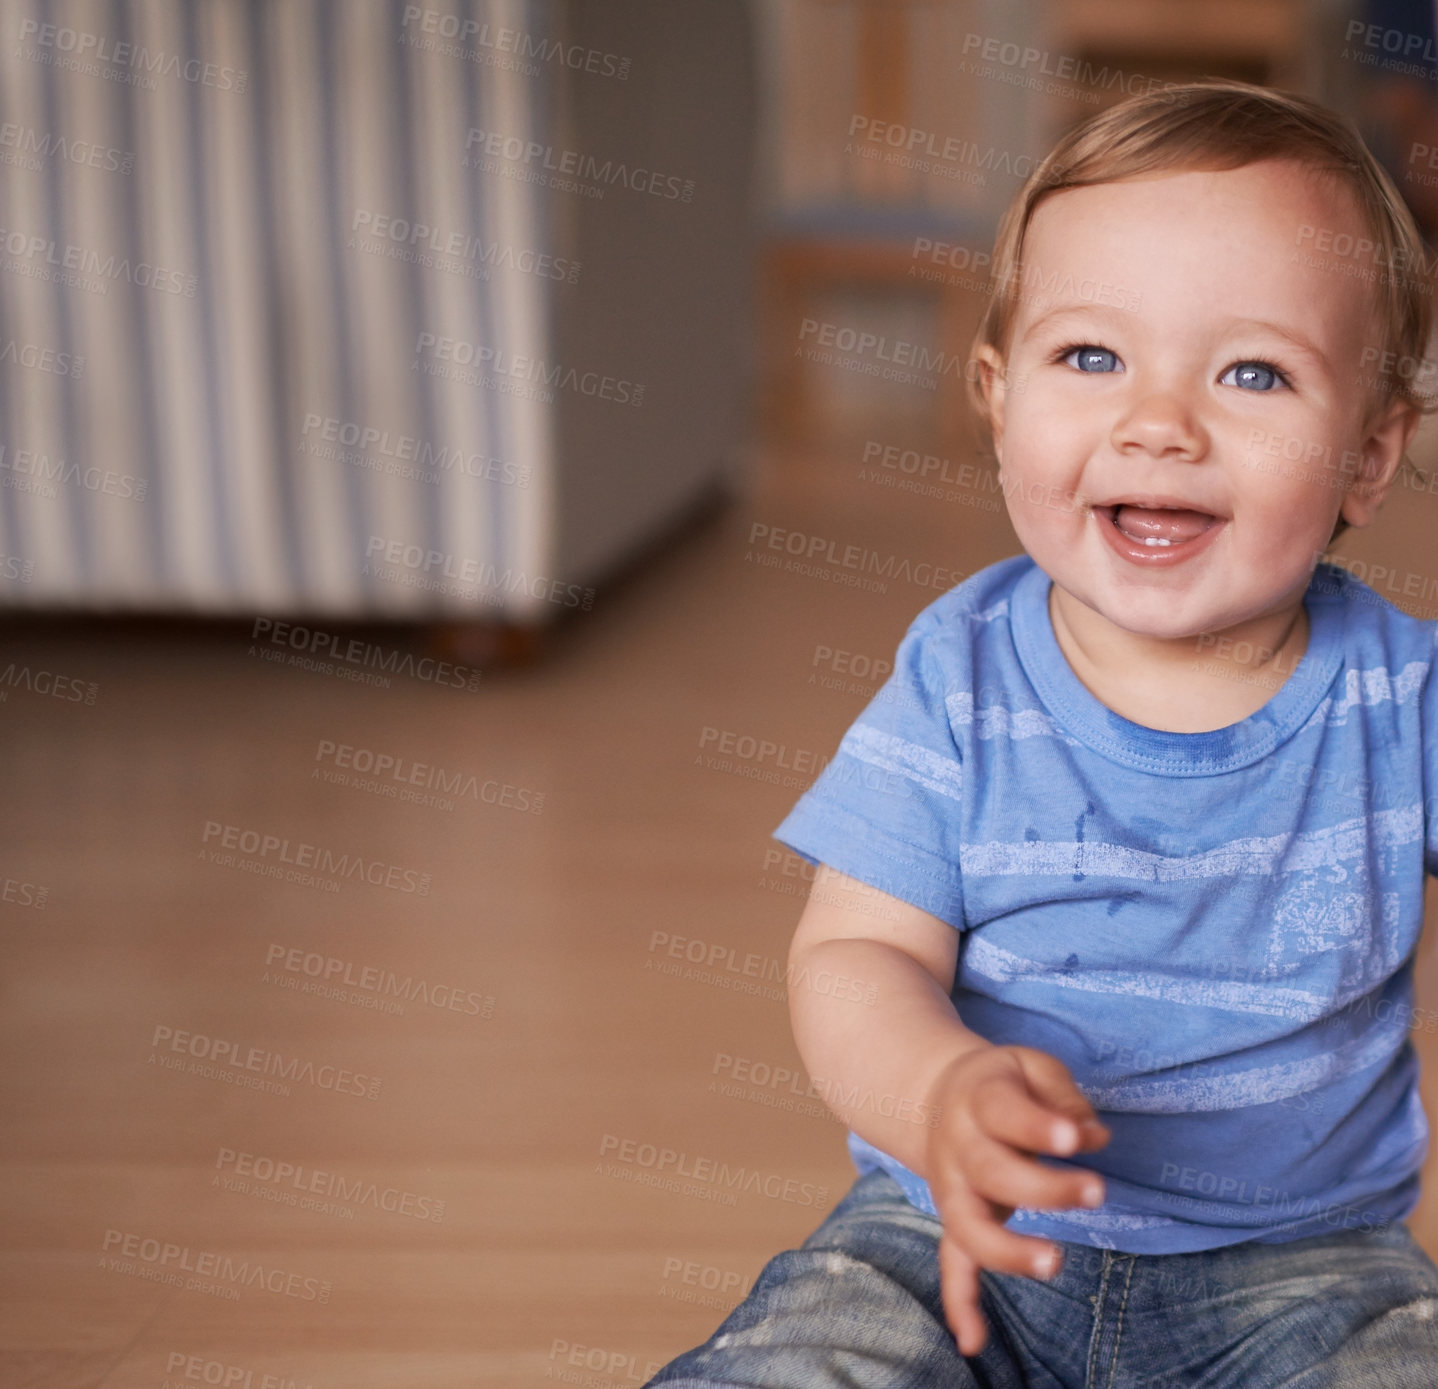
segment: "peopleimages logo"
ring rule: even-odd
[[[725,1161],[702,1155],[694,1155],[665,1146],[607,1133],[600,1139],[599,1154],[601,1159],[613,1157],[611,1168],[621,1165],[631,1171],[637,1170],[661,1177],[671,1174],[732,1194],[737,1190],[803,1206],[820,1206],[827,1200],[828,1188],[779,1174],[742,1166],[732,1167]],[[676,1189],[671,1181],[668,1189]]]
[[[441,1010],[450,1010],[487,1019],[493,1014],[494,998],[474,990],[406,974],[402,976],[392,970],[272,942],[265,954],[265,982],[269,980],[270,969],[306,983],[297,991],[309,993],[323,990],[326,994],[344,987],[386,1001],[416,1002]]]
[[[357,879],[373,886],[381,886],[401,892],[428,896],[433,881],[430,874],[346,852],[339,853],[326,847],[251,828],[208,820],[203,827],[202,844],[213,847],[201,851],[202,861],[221,863],[225,866],[233,866],[229,859],[218,856],[218,849],[237,851],[261,862],[273,856],[275,863],[330,876],[334,879]]]
[[[92,707],[97,701],[98,684],[44,669],[35,672],[27,665],[18,666],[11,661],[0,672],[0,702],[4,702],[10,688],[23,689],[35,694],[52,697],[65,702],[78,702]]]
[[[315,756],[316,762],[331,761],[336,771],[314,768],[311,778],[372,791],[403,801],[452,809],[455,802],[442,798],[457,797],[533,814],[542,814],[546,793],[491,778],[481,783],[475,775],[408,759],[400,755],[320,739]],[[359,775],[352,777],[344,774],[350,770]]]
[[[447,233],[426,224],[374,210],[357,208],[354,213],[348,247],[352,249],[366,249],[365,238],[370,238],[383,247],[390,258],[410,260],[413,252],[417,263],[445,268],[464,261],[476,272],[476,277],[487,279],[490,267],[499,266],[546,279],[578,281],[579,263],[528,248],[516,248],[495,242],[486,244],[480,235],[451,230]]]
[[[41,132],[22,124],[6,123],[0,126],[0,148],[15,151],[28,167],[41,168],[51,157],[58,155],[61,160],[113,172],[130,173],[133,167],[134,153],[48,132]]]
[[[521,61],[532,58],[585,72],[626,81],[631,65],[630,57],[535,35],[522,30],[461,18],[457,15],[406,4],[403,14],[401,41],[423,49],[442,52],[536,75],[540,70],[536,63]],[[432,39],[408,32],[412,25]]]
[[[329,1302],[332,1288],[330,1281],[302,1275],[246,1259],[238,1260],[214,1251],[194,1250],[190,1246],[111,1228],[106,1230],[102,1243],[108,1266],[116,1271],[137,1272],[140,1264],[172,1275],[159,1280],[178,1287],[193,1286],[177,1275],[187,1273],[199,1278],[211,1278],[305,1301]],[[121,1259],[131,1261],[129,1267],[122,1266]]]
[[[900,367],[913,367],[915,371],[975,379],[978,364],[971,363],[965,354],[949,353],[941,349],[930,349],[921,344],[907,341],[809,318],[803,318],[798,336],[800,343],[812,337],[821,346],[832,347],[861,356],[871,354],[878,360]]]
[[[341,1174],[228,1147],[220,1147],[216,1160],[216,1174],[211,1180],[211,1186],[248,1194],[252,1184],[271,1184],[291,1199],[280,1203],[334,1215],[334,1206],[368,1206],[376,1210],[437,1223],[443,1220],[446,1201],[403,1189],[383,1186],[369,1179],[349,1179]]]
[[[467,454],[458,446],[438,447],[428,441],[366,425],[311,413],[306,414],[299,449],[307,456],[434,485],[440,484],[447,473],[527,489],[531,484],[532,469],[526,464],[518,464],[476,452]]]
[[[166,1364],[166,1379],[162,1382],[161,1389],[182,1389],[183,1384],[201,1384],[221,1386],[225,1389],[314,1389],[310,1383],[301,1384],[291,1377],[256,1370],[252,1367],[236,1365],[177,1350],[169,1353]],[[171,1373],[178,1370],[183,1372],[171,1379]]]
[[[5,268],[25,268],[18,263],[26,260],[46,271],[53,270],[69,272],[79,276],[102,277],[105,282],[124,282],[137,287],[193,298],[197,294],[198,276],[177,270],[102,252],[68,243],[62,244],[48,237],[13,228],[0,228],[0,249],[13,260]],[[96,282],[101,293],[108,293],[109,284]]]
[[[336,674],[364,683],[378,683],[387,687],[388,681],[372,672],[350,671],[349,666],[377,667],[379,671],[407,676],[472,692],[480,688],[480,671],[393,649],[386,649],[361,639],[264,617],[255,619],[251,634],[252,641],[263,638],[271,645],[289,649],[288,664]],[[249,652],[274,661],[286,662],[285,651],[267,651],[252,645]]]
[[[27,343],[19,343],[13,338],[0,345],[0,363],[14,364],[60,376],[68,376],[77,381],[81,377],[86,359],[83,355],[73,355],[53,348]]]
[[[593,603],[595,589],[537,574],[531,575],[507,565],[502,572],[493,562],[458,556],[404,541],[371,535],[366,542],[366,564],[361,572],[397,582],[413,582],[425,587],[435,587],[495,603],[502,602],[504,595],[522,591],[535,598],[589,611]],[[388,566],[399,566],[393,578],[372,562],[378,557]],[[447,585],[442,583],[443,578],[456,581]],[[408,571],[413,578],[404,577],[401,571]]]
[[[51,497],[56,495],[54,487],[48,484],[55,482],[89,491],[139,502],[147,497],[149,480],[94,466],[82,468],[76,463],[57,456],[53,459],[46,453],[29,449],[10,449],[6,443],[0,443],[0,471],[6,482],[28,483],[18,490],[36,491]]]
[[[472,128],[466,132],[465,157],[468,167],[483,167],[484,163],[503,159],[505,166],[536,174],[536,181],[548,182],[553,175],[563,183],[594,190],[589,196],[602,197],[606,188],[617,187],[667,200],[691,203],[696,185],[693,179],[610,158],[602,160],[587,152],[550,145],[504,132]]]
[[[201,1384],[221,1386],[225,1389],[314,1389],[310,1383],[302,1384],[290,1377],[256,1370],[252,1367],[235,1365],[178,1350],[168,1353],[165,1378],[160,1389],[182,1389],[183,1384]],[[183,1372],[171,1379],[171,1373],[178,1370]]]
[[[578,368],[510,352],[506,349],[422,332],[417,336],[411,370],[471,384],[487,384],[512,394],[553,401],[553,388],[570,390],[592,398],[637,407],[643,403],[645,384],[591,370],[580,372]]]
[[[259,1046],[245,1047],[237,1041],[179,1029],[163,1023],[155,1025],[151,1038],[152,1061],[164,1061],[163,1052],[191,1058],[190,1071],[204,1073],[194,1062],[207,1063],[211,1069],[255,1072],[341,1094],[346,1094],[373,1100],[379,1097],[382,1079],[326,1063],[316,1065],[312,1060],[287,1055]],[[166,1069],[185,1069],[182,1062],[166,1066]]]
[[[156,86],[150,75],[155,73],[222,90],[244,93],[248,86],[247,72],[194,58],[183,59],[178,55],[87,31],[26,18],[20,22],[19,42],[35,41],[25,56],[54,66],[68,68],[154,90]]]

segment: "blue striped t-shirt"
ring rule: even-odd
[[[1154,730],[1113,713],[1078,680],[1058,646],[1048,614],[1049,576],[1024,554],[982,569],[919,613],[898,647],[893,674],[845,734],[836,754],[773,834],[793,850],[930,912],[962,932],[952,999],[963,1024],[992,1042],[1030,1046],[1060,1058],[1113,1133],[1104,1149],[1039,1162],[1098,1170],[1107,1184],[1103,1207],[1014,1211],[1008,1229],[1133,1253],[1187,1252],[1253,1239],[1271,1242],[1398,1221],[1415,1209],[1428,1138],[1413,1043],[1412,964],[1422,925],[1424,873],[1438,873],[1438,682],[1431,678],[1438,624],[1409,617],[1338,565],[1319,564],[1305,598],[1311,629],[1306,653],[1261,710],[1229,727],[1195,734]],[[858,1172],[884,1167],[917,1207],[936,1214],[926,1182],[852,1131],[848,1146]]]

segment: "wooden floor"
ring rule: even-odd
[[[556,634],[538,666],[485,677],[475,692],[396,672],[385,689],[265,659],[279,648],[236,628],[7,627],[2,662],[30,672],[3,685],[3,1088],[0,1385],[134,1389],[206,1383],[339,1389],[537,1385],[639,1386],[658,1365],[708,1336],[771,1254],[804,1238],[853,1179],[837,1122],[802,1109],[774,1068],[799,1069],[775,976],[800,909],[803,882],[769,835],[876,688],[863,663],[889,659],[908,621],[943,589],[890,580],[883,594],[757,563],[756,525],[970,573],[1018,549],[1006,518],[957,485],[937,500],[869,481],[860,437],[764,456],[751,495],[685,536]],[[452,809],[345,783],[380,756],[440,771]],[[668,1168],[724,1163],[762,1178],[727,1206],[712,1183],[648,1184],[664,1149]],[[723,765],[720,745],[750,739],[786,749],[774,782]],[[1411,1228],[1438,1254],[1438,1197],[1431,1182]],[[1438,1003],[1426,937],[1418,1001]],[[1419,1032],[1434,1113],[1434,1036]],[[63,677],[60,697],[37,692],[42,671]],[[1398,544],[1393,531],[1363,538],[1381,554]],[[709,974],[675,973],[700,955]]]

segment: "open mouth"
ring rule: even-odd
[[[1226,518],[1181,504],[1179,498],[1149,497],[1142,501],[1123,501],[1092,507],[1101,532],[1114,552],[1125,561],[1145,569],[1164,568],[1203,553],[1224,526]]]
[[[1213,514],[1194,509],[1177,507],[1152,507],[1131,503],[1118,503],[1095,508],[1113,528],[1128,540],[1149,548],[1170,548],[1184,545],[1198,538],[1218,522],[1219,518]]]

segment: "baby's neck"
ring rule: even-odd
[[[1212,731],[1244,720],[1268,703],[1295,670],[1307,648],[1311,623],[1301,599],[1295,609],[1263,616],[1223,634],[1228,640],[1199,650],[1197,640],[1173,644],[1126,633],[1061,594],[1056,585],[1050,588],[1048,610],[1057,643],[1077,678],[1102,704],[1130,721],[1160,731],[1192,733]]]

